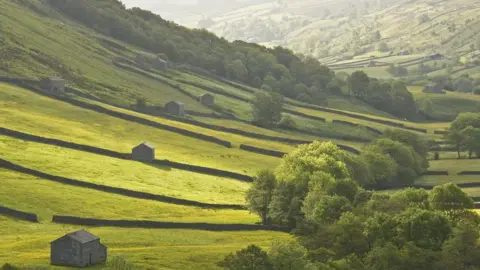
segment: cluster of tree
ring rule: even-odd
[[[409,92],[404,83],[397,81],[383,81],[369,77],[362,71],[356,71],[349,76],[347,80],[350,95],[362,100],[380,110],[385,111],[400,117],[410,119],[414,119],[417,114],[417,109],[415,101],[412,94]]]
[[[480,157],[480,113],[461,113],[452,123],[448,130],[446,136],[446,142],[456,148],[458,155],[460,159],[462,151],[467,151],[470,159],[474,153],[478,157]]]
[[[388,130],[384,137],[367,146],[360,156],[344,152],[331,142],[315,142],[311,144],[299,146],[296,150],[286,155],[275,171],[268,170],[259,172],[252,186],[247,193],[246,200],[250,210],[256,213],[261,217],[264,224],[270,223],[295,227],[297,220],[303,216],[302,203],[308,197],[309,191],[314,186],[324,190],[335,190],[340,188],[346,197],[353,199],[359,188],[384,188],[401,187],[409,185],[428,167],[427,155],[428,149],[427,144],[415,134],[406,131]]]
[[[98,0],[94,1],[80,0],[46,0],[49,4],[70,17],[101,33],[127,43],[135,45],[156,54],[163,54],[170,62],[194,66],[215,74],[225,77],[256,87],[260,87],[287,97],[319,105],[325,105],[327,95],[332,94],[337,95],[342,93],[342,88],[346,89],[346,82],[341,80],[328,68],[312,57],[294,54],[291,50],[280,47],[270,48],[241,41],[229,42],[225,38],[220,38],[205,30],[189,29],[163,19],[159,16],[150,12],[137,8],[127,9],[119,0]],[[409,112],[409,106],[404,106],[405,99],[398,96],[399,89],[393,88],[391,84],[377,84],[375,90],[381,90],[381,102],[373,101],[379,109],[402,108]],[[403,118],[403,113],[397,114],[398,110],[394,109],[387,111]],[[362,84],[361,92],[368,92],[368,85]],[[389,104],[384,107],[379,104]],[[373,99],[380,98],[376,95]],[[377,87],[386,87],[381,89]]]
[[[278,124],[282,119],[282,111],[284,102],[283,97],[279,94],[275,93],[261,92],[257,92],[254,96],[251,102],[252,106],[253,123],[259,126],[270,128]],[[290,124],[284,120],[282,125]],[[288,126],[291,128],[294,126]],[[290,118],[289,120],[293,122]]]
[[[405,67],[392,64],[387,68],[387,72],[389,72],[392,76],[397,77],[403,77],[408,76],[409,73],[407,68],[405,68]]]
[[[390,135],[410,144],[408,148],[392,140],[382,139],[368,147],[367,152],[386,155],[369,160],[370,153],[357,159],[341,151],[331,143],[315,143],[303,146],[285,157],[276,171],[261,171],[247,194],[247,202],[252,211],[260,214],[264,222],[291,226],[295,240],[280,240],[273,243],[268,253],[254,245],[227,256],[219,265],[225,269],[238,270],[255,269],[270,270],[296,269],[323,270],[372,269],[376,270],[391,269],[407,270],[414,269],[480,269],[480,256],[479,233],[480,217],[472,210],[474,203],[470,197],[454,184],[447,184],[435,187],[432,191],[409,188],[393,193],[379,193],[363,189],[358,179],[368,179],[370,173],[378,177],[388,178],[393,174],[390,163],[395,163],[404,168],[396,171],[403,177],[408,177],[407,169],[415,155],[406,152],[426,152],[426,146],[415,138],[402,135]]]
[[[439,87],[448,91],[455,91],[465,93],[469,93],[480,94],[480,79],[477,78],[475,79],[471,77],[467,74],[465,74],[455,79],[449,76],[436,76],[431,79],[433,82],[439,85]]]
[[[285,96],[295,98],[300,95],[309,95],[310,92],[295,93],[294,89],[299,84],[309,88],[326,89],[333,77],[333,72],[313,58],[297,56],[292,51],[279,47],[271,49],[261,46],[240,41],[236,41],[232,43],[205,30],[189,29],[163,19],[159,16],[150,12],[137,8],[127,9],[117,0],[100,1],[74,0],[48,0],[48,3],[69,16],[97,31],[114,38],[140,47],[155,53],[163,53],[173,62],[188,64],[202,68],[218,75],[231,78],[256,87],[260,87],[265,84],[270,86],[272,90]]]
[[[371,270],[397,269],[401,270],[420,269],[418,270],[480,269],[479,216],[471,210],[474,206],[473,201],[459,188],[453,184],[440,185],[429,192],[419,189],[406,189],[389,195],[359,189],[353,194],[346,193],[339,182],[336,189],[322,187],[316,183],[310,187],[309,193],[302,204],[303,216],[299,227],[293,233],[296,240],[275,240],[268,253],[253,245],[236,253],[228,255],[219,265],[225,269],[236,270],[285,270],[289,269],[304,270]]]

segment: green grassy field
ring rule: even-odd
[[[447,91],[446,94],[436,94],[424,93],[422,92],[423,88],[421,87],[409,87],[409,89],[415,97],[417,104],[421,104],[427,102],[431,103],[431,108],[427,112],[430,116],[439,119],[445,119],[454,120],[459,113],[464,112],[480,112],[480,96],[464,93],[455,92],[451,92]]]
[[[333,113],[323,112],[318,111],[310,109],[300,108],[292,108],[295,110],[309,115],[321,117],[325,118],[327,121],[338,120],[347,121],[353,123],[371,127],[382,131],[389,128],[394,128],[391,126],[382,124],[366,120],[359,119]],[[415,123],[404,121],[395,120],[362,114],[371,118],[382,120],[385,120],[397,123],[401,123],[411,127],[427,129],[428,133],[432,135],[435,130],[440,130],[448,128],[449,123],[440,122],[434,123]],[[413,131],[412,132],[420,135],[424,135],[426,134]]]
[[[0,108],[0,125],[4,127],[27,133],[110,149],[122,152],[130,152],[132,147],[144,141],[148,141],[154,144],[157,150],[156,155],[157,159],[167,159],[175,161],[225,169],[243,173],[254,174],[258,169],[275,167],[279,163],[280,159],[242,151],[236,147],[230,149],[211,143],[184,136],[178,134],[141,125],[80,108],[35,94],[17,87],[4,84],[0,84],[0,99],[4,105]],[[244,141],[257,146],[275,149],[280,144],[267,142],[263,143],[259,140],[253,143],[247,138],[242,137]],[[235,135],[227,134],[225,139],[232,139]],[[181,126],[175,122],[174,126]]]
[[[250,224],[260,221],[259,217],[246,210],[210,210],[194,207],[176,205],[146,200],[131,198],[124,196],[106,193],[85,188],[74,187],[53,182],[18,173],[0,169],[0,176],[2,180],[2,188],[0,192],[0,205],[19,210],[38,214],[42,223],[49,223],[53,215],[77,216],[87,218],[114,219],[141,220],[148,220],[178,222],[236,223]],[[221,198],[221,192],[217,195]]]
[[[464,183],[480,183],[480,176],[458,175],[456,174],[462,171],[477,171],[480,167],[480,159],[462,159],[450,158],[452,159],[431,160],[429,170],[436,171],[448,171],[449,175],[447,176],[423,176],[418,179],[415,183],[425,185],[439,185],[447,183],[463,184]],[[480,188],[467,188],[468,192],[470,196],[480,196]]]
[[[172,100],[181,100],[192,110],[203,112],[211,112],[209,109],[174,89],[157,81],[115,67],[111,62],[114,57],[121,56],[134,57],[137,49],[128,45],[122,45],[127,49],[121,50],[115,50],[99,42],[97,33],[65,18],[51,9],[52,17],[43,17],[13,2],[7,1],[1,1],[0,8],[4,36],[6,43],[6,50],[18,51],[23,55],[10,62],[5,62],[8,74],[31,77],[49,76],[63,73],[69,79],[76,79],[83,76],[84,83],[83,88],[91,94],[110,101],[125,105],[134,104],[137,97],[144,97],[154,104],[162,105]],[[53,60],[60,62],[64,68],[74,70],[73,75],[59,68],[50,64]],[[33,50],[42,52],[46,60],[40,61]]]
[[[103,103],[82,98],[76,98],[79,100],[92,104],[98,105],[108,109],[139,117],[153,121],[158,123],[180,128],[215,137],[231,142],[234,147],[238,148],[240,144],[248,144],[266,148],[277,149],[288,152],[293,150],[296,146],[285,143],[257,139],[226,132],[219,131],[181,122],[160,117],[153,116],[146,114],[138,113],[134,111],[111,106]],[[267,131],[273,135],[271,136],[282,137],[288,137],[280,133],[268,130],[264,131],[265,129],[258,128],[255,133],[263,134]],[[233,122],[238,125],[249,126],[247,130],[251,131],[255,130],[255,126],[245,124],[241,122]],[[208,124],[211,124],[210,118],[206,118],[210,120],[203,121]],[[196,117],[188,117],[193,119]]]
[[[448,176],[423,176],[418,179],[415,183],[417,184],[426,185],[439,185],[449,183],[461,184],[466,183],[475,183],[480,182],[480,177],[476,176],[466,176],[450,175]]]
[[[221,269],[214,265],[229,253],[246,247],[252,243],[268,249],[272,240],[280,238],[289,238],[289,234],[262,231],[254,232],[213,232],[193,230],[176,230],[98,227],[90,227],[51,224],[38,224],[23,222],[0,216],[0,250],[9,252],[0,252],[0,262],[7,262],[15,264],[49,266],[49,243],[67,233],[80,229],[87,229],[94,234],[100,237],[102,242],[108,247],[109,256],[121,256],[137,266],[149,269],[179,270],[188,269],[208,270],[213,269]]]
[[[211,203],[244,204],[244,195],[250,184],[236,180],[200,174],[132,161],[117,159],[59,147],[18,140],[0,135],[0,150],[2,158],[25,167],[51,174],[98,184],[163,195],[185,199]]]
[[[42,76],[62,75],[73,86],[106,102],[124,106],[134,104],[138,98],[146,98],[148,105],[163,106],[167,101],[175,100],[184,102],[187,110],[204,113],[213,113],[211,109],[159,80],[180,85],[191,94],[198,95],[205,93],[203,89],[178,82],[183,80],[218,89],[243,98],[252,99],[253,95],[215,79],[172,69],[165,73],[142,70],[132,64],[136,70],[131,72],[114,65],[113,60],[120,58],[131,62],[138,53],[153,55],[138,48],[112,40],[80,25],[53,10],[45,16],[28,9],[17,1],[0,1],[0,26],[2,31],[0,75],[38,78]],[[238,145],[243,144],[286,152],[294,150],[296,146],[271,141],[255,139],[143,114],[79,97],[73,97],[79,100],[167,125],[215,137],[232,142],[234,148],[228,148],[194,138],[142,125],[70,105],[9,84],[0,83],[0,126],[22,132],[128,153],[132,147],[144,141],[155,144],[157,158],[226,170],[251,175],[262,169],[274,169],[281,159],[239,150]],[[0,169],[0,205],[39,214],[40,224],[28,223],[0,215],[0,266],[4,263],[49,266],[49,242],[69,232],[86,227],[50,223],[51,215],[70,215],[95,218],[168,221],[174,222],[239,223],[253,224],[259,222],[259,217],[244,210],[210,210],[132,198],[58,183],[7,170]],[[99,184],[208,203],[227,204],[244,204],[246,191],[250,184],[235,180],[103,156],[60,147],[24,141],[0,135],[0,157],[25,167],[51,174]],[[227,254],[254,243],[267,249],[274,238],[291,238],[288,234],[263,231],[253,232],[212,232],[208,231],[96,227],[85,228],[99,236],[109,249],[109,256],[123,256],[129,261],[147,269],[219,269],[215,264]],[[363,120],[301,108],[304,103],[286,99],[299,106],[289,105],[288,109],[328,119],[328,123],[292,115],[299,129],[374,139],[376,135],[363,129],[329,123],[333,119],[348,121],[382,129],[387,126]],[[328,107],[386,120],[397,121],[413,127],[426,128],[430,131],[448,128],[447,122],[424,123],[411,123],[399,120],[360,101],[337,96],[329,96]],[[430,170],[449,170],[449,177],[422,177],[417,183],[433,184],[477,182],[477,177],[454,175],[460,170],[478,170],[480,160],[443,160],[431,162]],[[187,116],[198,121],[266,135],[304,140],[326,139],[281,129],[265,129],[237,121]],[[450,115],[460,111],[477,109],[480,98],[455,94],[432,98],[436,113]],[[216,94],[216,103],[222,110],[230,112],[243,120],[251,120],[250,104]],[[335,143],[353,146],[361,151],[365,144],[333,139]],[[384,70],[372,68],[370,74],[388,77]],[[480,189],[464,189],[472,196],[480,196]],[[394,56],[384,60],[397,63],[407,58]],[[425,96],[417,89],[412,89],[418,100]],[[453,157],[455,153],[441,153],[442,158]],[[305,26],[306,33],[319,30]],[[387,29],[386,36],[394,33],[396,29]],[[253,91],[262,91],[256,88],[244,86]],[[255,13],[262,15],[268,9]]]
[[[328,139],[316,136],[306,135],[294,130],[275,129],[275,130],[266,129],[255,126],[237,121],[222,119],[216,119],[204,117],[194,117],[195,120],[206,123],[234,128],[245,131],[250,132],[272,136],[295,139],[300,140],[307,140],[314,141],[312,140],[325,141],[331,141],[338,144],[348,145],[354,147],[361,149],[366,144],[336,139]]]
[[[442,160],[434,161],[430,161],[430,166],[429,170],[448,170],[448,171],[450,175],[454,175],[462,171],[475,171],[479,170],[480,166],[480,159],[459,159],[461,160],[453,159],[444,159]]]

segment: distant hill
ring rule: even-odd
[[[366,54],[375,55],[383,52],[396,55],[402,53],[428,55],[436,53],[447,55],[457,60],[465,56],[472,60],[479,59],[480,51],[480,1],[476,0],[419,1],[403,0],[398,1],[384,0],[367,0],[361,1],[339,0],[299,0],[295,1],[271,1],[253,4],[208,17],[196,24],[190,23],[190,27],[203,27],[229,40],[242,40],[259,43],[268,46],[281,45],[300,53],[311,55],[328,64]],[[180,22],[187,22],[187,18],[178,18]]]

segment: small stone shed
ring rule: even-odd
[[[407,50],[402,50],[397,54],[400,56],[405,56],[410,55],[410,52]]]
[[[59,77],[50,77],[48,78],[43,78],[40,82],[40,87],[45,91],[52,94],[56,94],[63,93],[65,90],[65,80]]]
[[[175,101],[169,101],[165,106],[165,111],[169,114],[170,114],[183,117],[184,115],[184,103]]]
[[[135,160],[142,161],[146,161],[150,162],[155,160],[155,147],[151,144],[147,142],[143,142],[132,149],[132,158]]]
[[[84,230],[80,230],[75,232],[69,233],[62,237],[52,242],[51,243],[51,264],[58,266],[83,267],[91,266],[97,264],[104,263],[107,258],[107,247],[100,243],[100,239],[96,236]]]
[[[440,84],[436,83],[431,83],[427,85],[426,85],[423,90],[424,93],[432,93],[441,94],[445,94],[445,92]]]
[[[430,55],[425,58],[428,60],[441,60],[445,58],[444,55],[437,53]]]
[[[199,95],[199,100],[201,104],[208,106],[213,106],[214,104],[214,96],[212,94],[206,93],[200,96]]]

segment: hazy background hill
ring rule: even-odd
[[[267,46],[285,46],[296,52],[313,56],[330,65],[341,61],[363,59],[375,57],[396,56],[401,52],[407,53],[410,57],[400,57],[396,59],[388,59],[385,64],[397,64],[417,58],[438,53],[447,56],[449,60],[423,70],[416,64],[413,68],[409,68],[409,75],[423,75],[435,71],[431,76],[451,72],[457,65],[469,68],[477,67],[467,73],[471,75],[478,74],[478,62],[480,51],[480,38],[477,34],[480,30],[480,1],[476,0],[419,1],[403,0],[398,1],[384,0],[366,0],[362,1],[340,0],[256,1],[236,1],[220,2],[213,0],[197,1],[191,0],[174,4],[126,1],[126,5],[133,4],[148,8],[168,19],[172,19],[181,24],[190,27],[205,28],[229,40],[241,40],[258,43]],[[389,77],[393,75],[385,68],[365,69],[369,75],[377,77]]]

